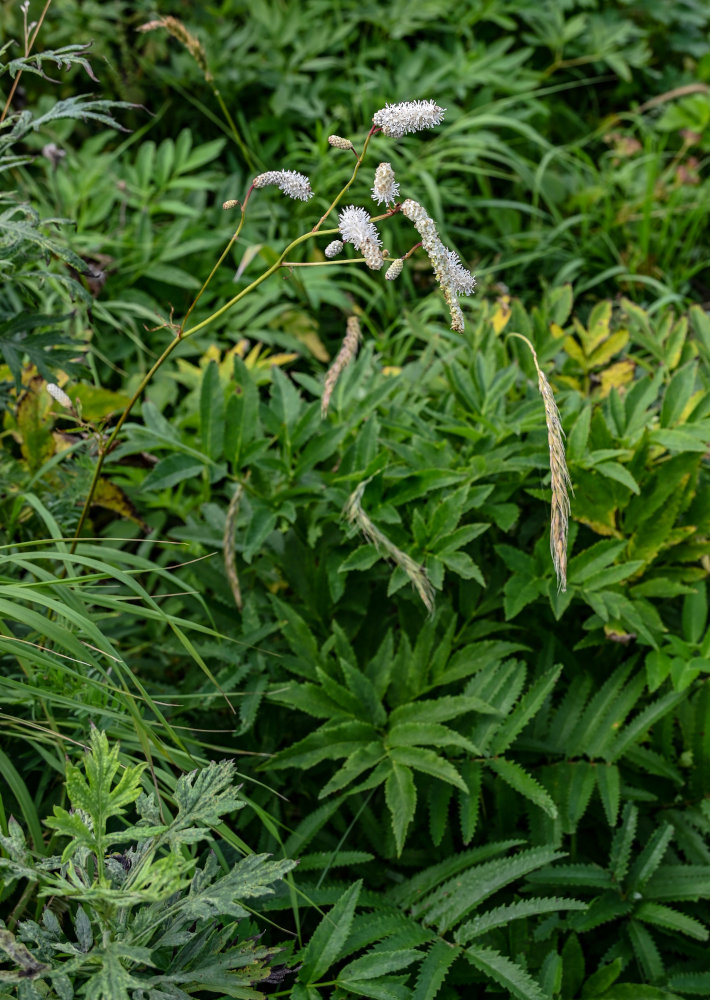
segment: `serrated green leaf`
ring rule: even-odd
[[[339,973],[338,980],[341,984],[346,985],[349,979],[370,979],[377,978],[402,969],[421,959],[422,953],[414,949],[401,949],[399,950],[381,950],[371,952],[347,964]]]
[[[519,1000],[548,1000],[538,984],[523,968],[491,948],[471,945],[464,949],[463,953],[473,966],[502,987]]]
[[[419,747],[401,746],[391,747],[390,755],[393,762],[407,766],[447,782],[466,792],[466,785],[455,767],[449,762],[432,751]]]
[[[412,771],[409,767],[393,762],[391,766],[391,772],[385,784],[385,798],[390,814],[397,847],[398,856],[402,852],[408,828],[414,816],[416,805],[416,789]]]
[[[560,675],[562,667],[557,665],[539,677],[525,694],[516,708],[511,712],[497,731],[490,744],[490,754],[495,755],[500,754],[509,748],[517,736],[538,711],[554,687]]]
[[[445,979],[449,969],[459,955],[458,950],[445,941],[436,941],[432,945],[420,967],[411,1000],[434,1000]]]
[[[546,846],[517,852],[513,855],[475,866],[442,885],[428,897],[412,907],[413,915],[424,914],[424,922],[428,925],[436,922],[440,933],[448,929],[484,900],[504,886],[509,885],[518,879],[565,855]]]
[[[222,456],[224,439],[225,419],[225,403],[217,363],[213,360],[208,363],[203,375],[200,393],[200,431],[202,446],[205,453],[212,460],[219,460]]]
[[[318,980],[340,957],[350,929],[362,885],[362,880],[358,880],[349,887],[329,912],[324,915],[313,934],[303,956],[303,963],[299,972],[298,978],[301,983],[308,984]]]
[[[489,767],[511,787],[527,798],[553,819],[557,818],[558,812],[557,807],[548,793],[537,781],[516,762],[502,758],[496,758],[485,762]]]
[[[463,695],[451,695],[436,699],[415,701],[395,708],[390,714],[390,726],[407,723],[442,723],[467,713],[472,712],[495,715],[500,714],[499,710],[484,700],[475,696]]]
[[[636,958],[645,977],[654,982],[661,980],[664,976],[664,967],[655,942],[649,931],[639,922],[632,919],[628,925],[628,932]]]
[[[699,941],[707,941],[709,936],[708,928],[695,918],[679,912],[663,904],[645,901],[640,904],[634,911],[635,918],[644,922],[648,923],[689,936]]]
[[[458,746],[466,749],[469,753],[479,756],[481,752],[466,738],[454,730],[439,723],[405,722],[392,726],[387,736],[387,742],[389,746],[421,746],[425,745],[444,746]]]
[[[456,931],[454,935],[456,942],[463,945],[495,928],[506,926],[512,921],[552,912],[561,912],[565,910],[573,910],[584,911],[588,908],[588,904],[578,900],[558,897],[535,897],[500,906],[483,914],[460,926]]]
[[[623,970],[622,959],[618,958],[606,965],[602,965],[597,971],[588,978],[582,987],[581,996],[584,1000],[601,996],[616,981]]]
[[[613,764],[597,764],[595,772],[597,785],[605,814],[610,826],[615,827],[620,803],[620,776],[618,767]]]

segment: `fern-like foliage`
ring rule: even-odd
[[[70,808],[57,806],[46,825],[66,842],[62,855],[35,861],[17,821],[10,819],[8,836],[0,836],[0,864],[7,887],[20,882],[40,900],[52,900],[38,920],[22,920],[16,929],[0,928],[0,946],[12,968],[0,972],[1,983],[20,985],[21,996],[44,996],[49,986],[58,997],[73,996],[72,988],[99,1000],[182,1000],[208,992],[245,997],[259,996],[252,986],[268,977],[274,949],[261,948],[253,937],[240,931],[240,922],[248,919],[252,900],[271,894],[295,863],[287,860],[270,861],[266,855],[248,855],[230,867],[221,865],[213,851],[197,856],[191,846],[211,839],[210,829],[244,803],[236,797],[233,763],[224,761],[178,779],[173,817],[160,812],[154,796],[142,791],[143,765],[122,765],[116,744],[110,748],[106,736],[94,728],[83,766],[67,765],[66,792]],[[138,814],[135,825],[118,825],[135,802]]]

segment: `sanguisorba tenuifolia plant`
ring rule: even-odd
[[[359,172],[375,135],[397,140],[409,134],[440,125],[446,110],[429,99],[391,104],[376,112],[359,154],[352,140],[332,134],[327,140],[332,148],[356,156],[352,175],[311,229],[293,239],[263,273],[205,318],[191,326],[190,319],[200,299],[237,240],[243,228],[250,200],[256,192],[273,185],[290,198],[307,202],[314,196],[308,176],[291,169],[268,170],[254,177],[242,199],[230,199],[222,206],[228,211],[238,208],[241,215],[236,229],[179,324],[170,321],[164,325],[173,332],[173,338],[143,378],[111,432],[100,445],[91,485],[76,529],[72,552],[78,543],[99,482],[102,467],[137,399],[180,343],[207,329],[277,271],[304,266],[339,266],[338,257],[348,244],[362,256],[350,260],[378,272],[386,266],[385,279],[393,281],[402,273],[405,263],[420,247],[426,252],[450,313],[452,331],[463,333],[464,317],[459,298],[473,293],[476,279],[462,263],[457,253],[442,242],[433,219],[419,202],[409,198],[400,201],[400,185],[389,162],[382,162],[376,167],[370,198],[385,211],[373,217],[366,206],[352,204],[340,207]],[[560,588],[565,588],[568,499],[566,489],[568,482],[559,418],[549,384],[538,366],[540,389],[544,399],[550,443],[553,502],[551,545]],[[356,355],[361,335],[356,316],[349,319],[343,345],[326,375],[322,400],[322,415],[327,416],[329,402],[339,375]],[[377,225],[401,214],[414,228],[419,238],[403,255],[391,259]],[[402,565],[427,607],[431,610],[431,588],[422,569],[402,553]],[[331,238],[324,250],[325,261],[303,262],[292,258],[300,246],[326,235]],[[338,210],[338,227],[324,228],[325,222]],[[236,594],[239,585],[233,566],[229,574]],[[353,495],[352,509],[358,506],[361,495]],[[390,555],[392,547],[388,542],[385,547]]]

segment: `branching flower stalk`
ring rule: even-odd
[[[441,121],[444,111],[431,101],[418,101],[388,106],[376,114],[359,156],[350,140],[335,136],[329,140],[331,147],[355,153],[356,161],[350,178],[312,229],[293,239],[265,271],[204,319],[188,328],[188,322],[199,301],[241,234],[250,197],[254,190],[273,184],[291,198],[307,201],[313,194],[307,176],[291,170],[273,170],[257,175],[252,181],[242,201],[232,199],[224,204],[225,211],[239,206],[240,218],[237,228],[197,293],[180,324],[166,323],[173,331],[173,338],[142,379],[109,435],[101,443],[92,479],[71,544],[70,553],[75,551],[90,510],[106,457],[111,451],[133,407],[155,375],[181,342],[205,330],[283,266],[321,266],[343,263],[366,263],[369,268],[379,270],[386,263],[387,255],[374,223],[388,218],[401,211],[398,203],[392,204],[400,191],[389,163],[383,162],[377,169],[373,191],[374,201],[391,205],[382,215],[371,217],[365,208],[351,206],[341,211],[338,228],[321,229],[322,225],[342,200],[357,177],[372,137],[378,132],[396,138],[421,129],[433,127]],[[361,259],[341,261],[297,262],[287,260],[289,254],[308,240],[319,236],[330,236],[343,243],[350,243],[363,254]],[[448,301],[461,292],[469,293],[473,288],[474,279],[460,263],[456,254],[443,246],[438,239],[437,247],[445,257],[443,265],[436,272]],[[400,272],[402,265],[421,244],[417,244],[393,263],[390,259],[387,275],[390,280]],[[423,570],[413,564],[406,570],[422,595],[428,592],[425,584],[421,582]],[[204,56],[197,40],[184,39],[175,29],[172,33],[186,44],[196,58]],[[163,20],[145,25],[145,31],[157,27],[176,28]],[[463,318],[457,303],[456,329],[462,328]],[[355,354],[349,346],[345,363]],[[327,409],[329,393],[325,394],[323,408]],[[336,382],[331,375],[330,393]],[[329,249],[335,251],[334,240]],[[431,602],[423,596],[428,607]]]

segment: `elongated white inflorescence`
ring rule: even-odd
[[[451,313],[451,328],[459,333],[464,331],[464,317],[457,298],[459,294],[471,294],[475,286],[475,278],[460,262],[458,255],[443,244],[439,236],[433,221],[422,206],[411,198],[402,203],[402,212],[412,222],[421,236],[422,244],[430,259],[438,282],[443,292]]]
[[[343,250],[344,244],[341,240],[333,240],[325,249],[324,253],[327,258],[334,258]]]
[[[375,181],[372,190],[372,196],[374,201],[378,204],[393,204],[399,199],[399,186],[395,179],[395,175],[390,163],[384,162],[377,167],[375,174]]]
[[[373,123],[380,128],[384,135],[395,138],[427,128],[431,128],[441,123],[445,110],[435,104],[434,100],[424,100],[398,103],[393,105],[387,105],[373,116]]]
[[[308,201],[313,195],[308,177],[296,171],[286,170],[271,171],[258,175],[253,181],[253,187],[260,188],[270,185],[275,185],[284,193],[292,198],[304,201]]]

